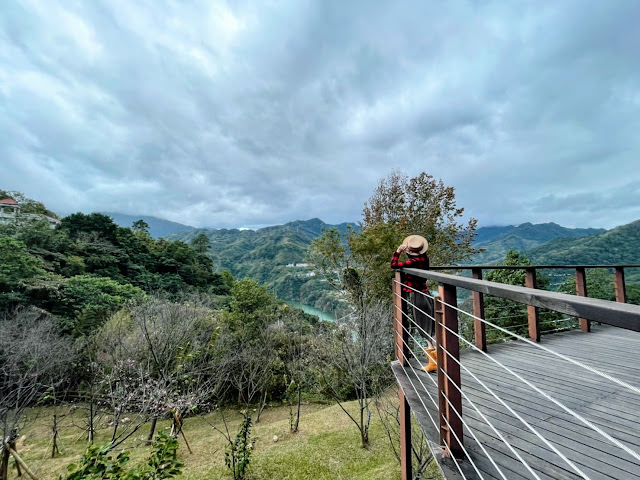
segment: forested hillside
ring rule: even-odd
[[[509,250],[526,252],[553,239],[562,238],[578,238],[604,232],[604,229],[588,228],[566,228],[554,223],[535,224],[525,223],[515,227],[487,227],[479,228],[474,247],[484,250],[474,256],[469,263],[478,265],[485,264],[494,264],[502,260]],[[540,263],[548,263],[546,260]]]
[[[528,251],[527,254],[534,263],[559,264],[575,265],[640,264],[640,219],[631,223],[597,234],[575,239],[561,238],[555,239]],[[628,269],[627,281],[640,282],[640,271],[633,269]]]
[[[365,402],[366,415],[357,423],[362,447],[370,446],[371,398],[381,397],[394,379],[387,363],[392,348],[388,306],[376,301],[367,304],[361,316],[351,316],[338,323],[324,322],[288,305],[254,279],[235,279],[226,268],[249,272],[258,265],[274,265],[285,270],[282,278],[305,285],[314,278],[306,268],[298,268],[311,237],[319,235],[325,226],[319,219],[256,231],[220,231],[213,244],[201,230],[184,240],[154,239],[145,220],[135,220],[130,228],[118,226],[110,217],[97,213],[76,213],[63,218],[53,229],[46,219],[3,219],[0,229],[0,438],[13,449],[0,449],[0,477],[5,478],[10,455],[19,459],[18,438],[42,405],[77,412],[80,424],[71,427],[77,443],[90,445],[83,459],[70,466],[68,479],[85,478],[111,460],[106,454],[126,444],[153,444],[158,456],[150,467],[143,464],[129,468],[127,479],[143,472],[167,469],[178,475],[182,465],[176,455],[178,433],[186,440],[184,418],[214,411],[241,410],[240,421],[229,422],[224,418],[208,430],[225,448],[214,453],[223,459],[233,478],[244,478],[253,450],[253,426],[269,403],[289,405],[289,433],[298,432],[303,399],[342,402],[357,398]],[[171,435],[158,431],[160,423],[171,425]],[[221,262],[222,272],[215,273],[212,255]],[[359,338],[363,322],[372,339]],[[119,455],[117,468],[122,468],[129,460]],[[62,430],[54,415],[54,431]],[[360,374],[365,376],[367,388],[363,390]],[[38,433],[35,438],[42,440],[47,434]],[[171,478],[160,473],[152,478]]]
[[[353,224],[328,225],[318,218],[305,221],[295,221],[283,225],[267,227],[257,230],[219,229],[197,229],[173,235],[169,237],[189,242],[198,235],[205,235],[210,241],[210,253],[217,271],[227,270],[236,278],[251,278],[270,287],[277,296],[285,300],[298,302],[315,307],[326,312],[340,314],[343,308],[335,293],[323,279],[315,276],[304,264],[307,250],[313,239],[319,237],[324,230],[333,227],[344,233],[348,228],[359,228]]]
[[[0,225],[0,310],[8,310],[23,305],[35,306],[56,315],[68,331],[78,334],[88,332],[105,321],[108,317],[128,300],[143,298],[147,293],[163,292],[169,295],[176,295],[188,292],[205,292],[224,296],[230,293],[231,280],[213,271],[213,265],[209,256],[180,241],[156,240],[151,237],[144,222],[137,222],[134,228],[121,228],[105,215],[76,213],[63,218],[57,228],[52,229],[47,221],[32,221]],[[43,205],[41,210],[48,212]]]

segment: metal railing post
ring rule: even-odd
[[[486,326],[484,322],[480,320],[485,318],[483,293],[475,291],[472,292],[473,308],[473,313],[476,318],[474,320],[474,342],[476,347],[481,350],[487,352],[486,335]],[[472,278],[482,280],[482,269],[476,268],[472,268]]]
[[[575,281],[576,283],[576,294],[579,296],[586,297],[588,296],[587,291],[586,272],[584,267],[576,267]],[[584,318],[579,318],[579,323],[580,329],[584,332],[590,332],[591,328],[591,322]]]
[[[460,359],[457,310],[451,306],[457,307],[456,286],[441,283],[439,287],[439,298],[437,302],[437,320],[436,331],[438,374],[439,410],[440,420],[440,441],[445,450],[445,454],[457,457],[463,456],[462,446],[463,442],[462,403],[460,369]]]
[[[536,342],[540,342],[540,331],[539,312],[538,308],[527,304],[528,322],[528,326],[529,336],[532,341]],[[525,281],[525,286],[529,288],[536,288],[536,269],[528,266],[525,270],[526,274]]]
[[[614,279],[615,295],[616,301],[622,303],[626,303],[627,301],[626,289],[625,280],[624,267],[615,267]]]

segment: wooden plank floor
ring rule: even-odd
[[[479,352],[465,350],[461,356],[463,365],[502,399],[509,408],[502,404],[463,368],[462,373],[463,391],[468,398],[463,399],[463,418],[466,423],[464,444],[475,467],[467,460],[460,462],[464,476],[460,475],[452,460],[436,455],[447,479],[474,478],[518,480],[534,478],[547,479],[640,479],[640,460],[614,444],[547,398],[545,394],[557,400],[640,456],[640,394],[523,342],[511,342],[488,347],[490,356],[542,390],[544,394],[537,392]],[[591,333],[576,331],[543,336],[542,345],[640,389],[640,333],[612,327],[594,326]],[[413,412],[434,451],[438,451],[436,393],[437,376],[420,371],[418,361],[414,360],[410,369],[395,362],[392,366],[399,384],[403,389]],[[579,474],[511,412],[510,407],[584,474]],[[487,457],[488,453],[503,474],[503,476]],[[503,442],[496,429],[511,446],[513,451]],[[529,467],[518,460],[515,451]],[[495,430],[482,419],[487,418]]]

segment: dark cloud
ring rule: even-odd
[[[354,221],[379,179],[398,169],[412,176],[424,170],[456,188],[459,205],[483,224],[555,221],[564,225],[610,227],[640,218],[637,161],[640,120],[640,40],[636,24],[640,8],[636,2],[596,2],[585,8],[584,2],[537,2],[527,5],[498,1],[410,2],[311,1],[245,2],[92,1],[56,4],[43,0],[13,1],[5,4],[0,12],[0,156],[4,162],[0,188],[20,190],[60,212],[107,210],[156,215],[184,223],[218,227],[274,224],[317,216],[329,222]]]

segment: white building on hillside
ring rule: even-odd
[[[13,198],[8,197],[0,200],[0,224],[3,224],[19,222],[40,220],[44,220],[48,221],[50,228],[54,229],[56,225],[60,223],[59,219],[42,214],[28,213],[22,213],[20,204]]]

